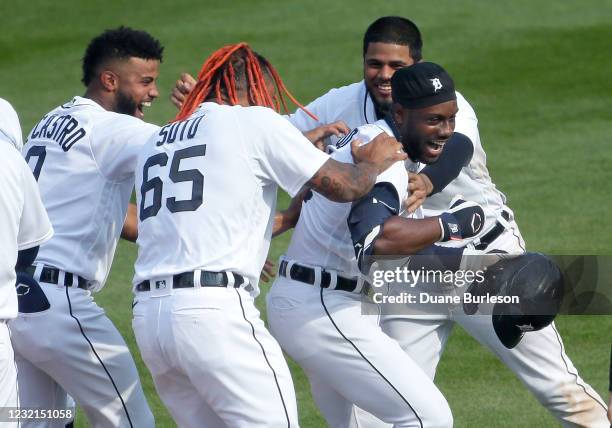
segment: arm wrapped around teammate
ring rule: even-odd
[[[395,188],[391,183],[385,182],[381,182],[376,184],[372,190],[363,198],[358,201],[354,202],[347,220],[348,227],[353,241],[355,253],[357,259],[358,265],[362,272],[367,273],[369,267],[363,265],[364,257],[373,255],[374,251],[374,243],[381,233],[383,223],[390,217],[398,214],[399,210],[399,197]]]

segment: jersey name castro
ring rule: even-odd
[[[224,106],[213,103],[203,103],[190,118],[164,127],[149,140],[138,161],[136,183],[139,223],[138,254],[134,283],[198,269],[210,271],[230,271],[246,276],[257,291],[257,281],[269,247],[278,184],[291,195],[295,195],[329,157],[316,149],[289,123],[270,109],[261,107]]]
[[[36,262],[46,264],[80,276],[91,281],[94,290],[101,288],[108,274],[116,246],[123,224],[134,181],[134,170],[138,154],[142,146],[158,128],[134,117],[108,111],[88,98],[76,97],[71,101],[56,108],[42,118],[30,132],[22,152],[38,183],[42,199],[55,231],[53,238],[41,247]]]

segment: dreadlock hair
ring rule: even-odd
[[[262,56],[253,51],[247,43],[241,43],[225,46],[217,50],[206,59],[198,75],[198,82],[185,100],[181,109],[175,118],[176,121],[183,120],[192,114],[201,102],[216,97],[217,102],[235,105],[239,103],[238,92],[246,90],[250,105],[269,107],[280,113],[281,104],[286,114],[288,110],[283,93],[296,105],[314,119],[318,120],[315,116],[304,108],[292,95],[288,90],[274,67]],[[275,89],[274,93],[270,93],[266,84],[266,76],[274,81]]]
[[[83,76],[81,80],[87,87],[93,79],[99,66],[111,60],[117,59],[126,60],[132,57],[141,58],[147,60],[157,60],[161,62],[164,48],[159,41],[146,32],[132,29],[132,28],[121,26],[117,28],[104,31],[103,33],[91,40],[86,50],[82,64]]]
[[[365,33],[363,43],[363,52],[364,58],[367,51],[369,44],[377,42],[408,46],[411,58],[416,62],[422,60],[422,36],[416,24],[405,18],[397,16],[386,16],[378,19],[369,26]]]

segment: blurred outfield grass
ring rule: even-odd
[[[196,73],[205,57],[223,44],[245,40],[273,62],[297,98],[306,103],[331,88],[361,79],[361,38],[368,24],[381,15],[403,15],[415,21],[423,31],[425,58],[442,64],[453,76],[458,88],[475,108],[491,174],[508,199],[530,249],[557,254],[612,254],[612,231],[610,221],[612,102],[612,1],[515,0],[511,2],[467,1],[390,1],[382,2],[313,0],[308,2],[268,1],[119,1],[61,2],[1,0],[0,95],[12,102],[18,111],[26,134],[38,118],[55,106],[84,91],[80,81],[80,61],[88,41],[104,29],[123,24],[149,31],[167,46],[159,80],[160,98],[147,112],[147,120],[160,124],[170,119],[175,111],[166,99],[181,70]],[[442,360],[436,381],[452,406],[456,427],[557,426],[555,422],[509,371],[458,327]],[[612,328],[612,317],[565,317],[557,320],[569,355],[585,379],[607,398],[607,371]],[[123,242],[119,245],[109,282],[97,299],[120,329],[134,353],[159,427],[175,426],[156,395],[149,376],[136,350],[130,323],[130,285],[136,246]],[[309,396],[308,384],[299,369],[292,365],[303,428],[325,426]],[[289,238],[288,234],[274,241],[270,254],[275,258],[284,251]],[[88,426],[81,414],[76,426]],[[280,207],[287,203],[286,196],[280,195]]]

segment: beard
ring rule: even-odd
[[[118,90],[116,100],[115,111],[118,113],[134,116],[136,112],[138,103],[137,103],[129,96]]]
[[[373,102],[375,110],[376,113],[378,118],[382,118],[386,116],[386,115],[390,113],[392,105],[392,101],[385,101],[387,100],[382,101],[378,100],[373,96],[371,98]]]
[[[407,154],[410,159],[414,162],[419,162],[426,163],[428,162],[424,162],[422,145],[414,142],[415,141],[404,142],[402,138],[402,145],[404,150]]]

